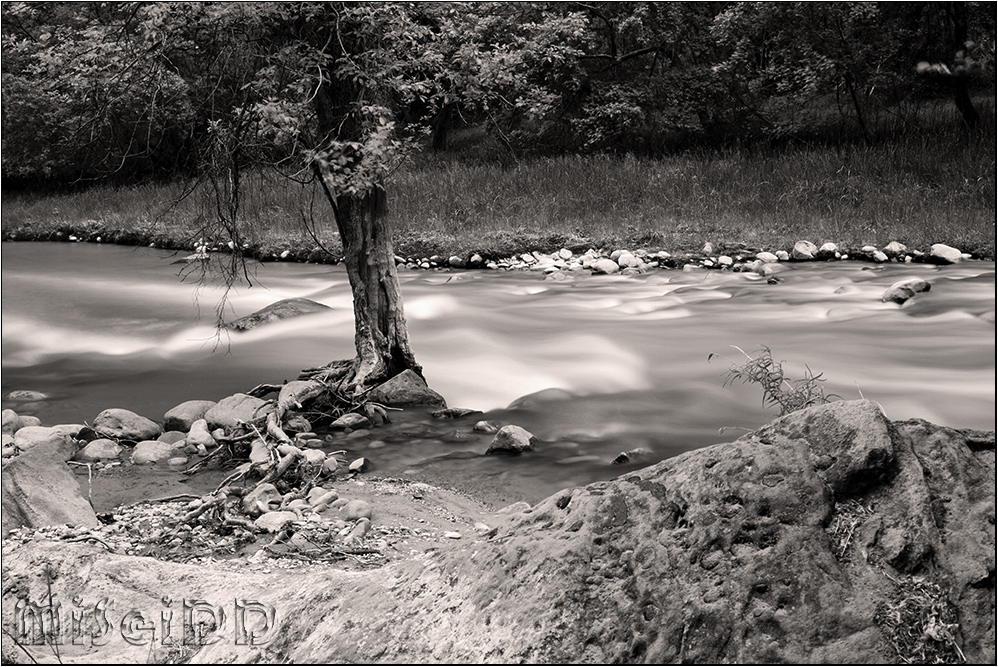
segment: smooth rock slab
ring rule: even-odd
[[[92,426],[93,430],[103,437],[119,440],[133,441],[152,440],[158,437],[164,431],[157,423],[130,410],[118,408],[111,408],[103,411],[96,417]]]

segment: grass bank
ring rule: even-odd
[[[800,239],[852,248],[898,241],[913,249],[927,250],[932,243],[946,243],[981,258],[995,258],[995,133],[992,113],[985,131],[972,138],[953,130],[912,137],[881,145],[799,148],[774,152],[685,153],[656,160],[594,156],[539,158],[510,167],[464,163],[448,155],[422,155],[393,175],[389,184],[389,205],[398,254],[411,258],[477,252],[490,259],[532,250],[640,247],[683,253],[695,251],[708,241],[721,248],[743,244],[755,249],[788,249]],[[94,187],[71,194],[4,193],[2,204],[3,239],[81,239],[191,249],[196,241],[225,242],[217,230],[215,204],[203,187],[189,194],[183,182],[122,187]],[[253,173],[244,182],[240,216],[252,253],[263,258],[289,250],[290,259],[324,260],[320,245],[338,252],[334,226],[321,192],[314,184],[298,185],[273,174]]]

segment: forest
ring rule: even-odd
[[[415,147],[441,151],[453,145],[462,129],[475,128],[479,146],[465,146],[479,160],[514,162],[535,155],[610,153],[656,157],[693,148],[724,149],[839,142],[884,143],[904,135],[937,130],[939,102],[951,104],[968,132],[981,126],[980,94],[994,95],[995,3],[952,2],[826,3],[664,3],[660,2],[476,3],[3,3],[3,177],[6,184],[79,183],[96,179],[126,181],[265,167],[303,178],[311,152],[330,149],[315,99],[324,75],[333,78],[358,127],[337,151],[364,149],[373,179]]]

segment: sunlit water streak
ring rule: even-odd
[[[719,428],[756,428],[776,415],[762,408],[758,387],[722,386],[728,362],[708,354],[743,359],[733,345],[749,352],[768,345],[792,377],[801,377],[807,367],[827,377],[826,391],[845,397],[877,400],[892,419],[920,418],[955,427],[995,428],[995,264],[975,262],[939,268],[925,265],[793,264],[778,286],[748,274],[666,271],[631,277],[575,276],[567,282],[546,282],[535,272],[402,272],[400,276],[413,348],[430,384],[454,406],[498,411],[523,395],[554,387],[573,396],[495,415],[528,428],[549,443],[527,461],[461,459],[466,474],[496,474],[503,469],[540,491],[617,474],[607,461],[624,448],[647,447],[659,458],[738,436],[738,430],[719,435]],[[26,406],[5,401],[3,405],[39,415],[45,423],[90,421],[105,407],[124,407],[157,419],[174,404],[193,398],[217,399],[262,383],[293,379],[300,369],[353,355],[352,304],[342,267],[272,263],[257,268],[255,286],[230,293],[230,320],[282,299],[307,296],[331,307],[330,311],[219,338],[212,324],[221,289],[180,281],[174,255],[153,249],[75,244],[3,243],[2,248],[3,392],[26,388],[50,394],[51,400]],[[426,438],[417,447],[391,443],[377,454],[399,470],[454,451],[483,452],[488,441],[457,445]],[[933,288],[902,306],[880,303],[880,296],[891,283],[908,276],[927,278]],[[377,436],[353,444],[361,452]]]

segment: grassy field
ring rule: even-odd
[[[787,149],[769,152],[685,153],[654,160],[630,157],[580,156],[540,158],[508,166],[469,163],[452,154],[421,154],[393,174],[387,190],[397,252],[406,257],[479,253],[489,258],[533,250],[640,247],[678,252],[696,251],[708,240],[719,248],[743,244],[756,249],[789,249],[797,240],[832,241],[848,249],[897,241],[924,251],[933,243],[946,243],[983,258],[995,258],[995,146],[994,113],[988,113],[985,130],[972,138],[955,129],[870,147],[860,145]],[[13,193],[2,196],[3,239],[79,238],[191,249],[200,237],[212,243],[228,240],[218,233],[213,201],[202,188],[186,196],[185,184],[179,182],[123,188],[95,187],[71,194],[40,195]],[[317,187],[292,183],[275,174],[255,173],[246,178],[240,216],[244,236],[258,257],[291,250],[293,259],[323,260],[315,239],[305,232],[303,220],[311,224],[320,243],[336,252],[338,246],[328,205]]]

